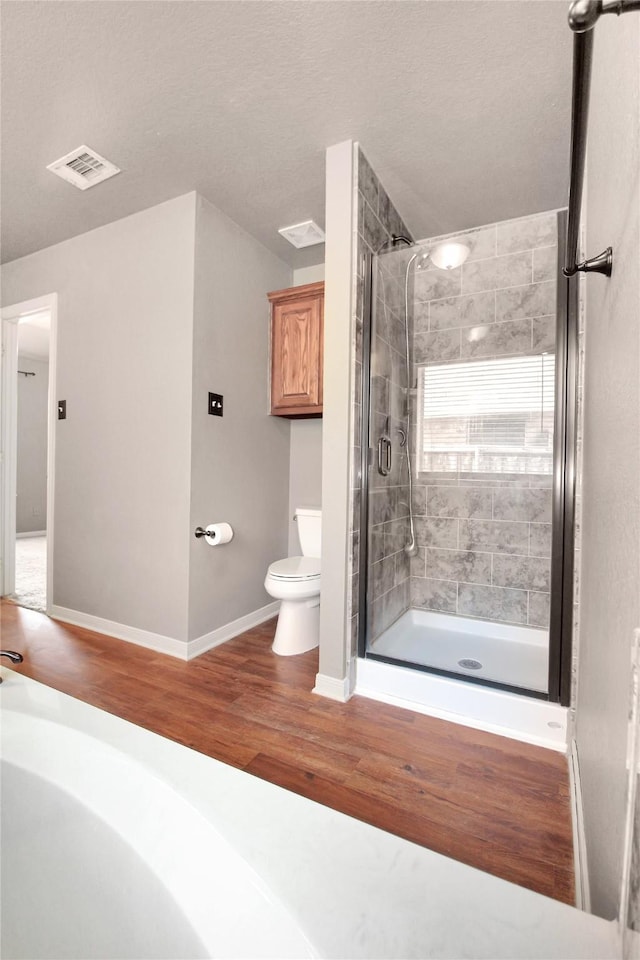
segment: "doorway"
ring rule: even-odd
[[[53,516],[55,441],[55,383],[57,295],[53,294],[2,308],[2,363],[0,387],[2,397],[0,495],[1,534],[0,539],[0,593],[24,607],[49,613],[52,605],[53,565]]]

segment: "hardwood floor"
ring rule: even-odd
[[[567,903],[574,903],[572,836],[566,759],[557,753],[435,719],[356,696],[343,705],[310,693],[317,669],[317,651],[290,658],[277,657],[269,650],[276,621],[257,627],[188,663],[54,620],[3,600],[0,609],[3,647],[21,652],[26,661],[15,669],[43,683],[276,784],[455,859]]]

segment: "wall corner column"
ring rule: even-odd
[[[348,639],[346,632],[348,589],[349,517],[352,318],[352,271],[354,216],[353,205],[355,169],[353,141],[349,140],[328,148],[326,155],[326,221],[325,298],[322,473],[322,590],[320,614],[319,670],[314,692],[338,700],[347,700],[353,691],[353,671],[348,669]]]

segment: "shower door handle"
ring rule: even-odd
[[[377,465],[379,474],[386,477],[391,472],[392,460],[392,455],[391,440],[385,436],[380,436],[378,443],[378,463]]]

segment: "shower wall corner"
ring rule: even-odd
[[[351,404],[352,358],[352,326],[353,252],[355,223],[353,196],[355,178],[353,141],[348,140],[328,148],[326,152],[325,279],[325,297],[322,458],[322,599],[320,614],[319,666],[314,692],[338,700],[347,700],[352,691],[348,663],[349,644],[345,629],[349,582],[349,519],[352,509],[349,499],[352,439],[350,422],[345,415]]]
[[[395,611],[393,619],[409,608],[409,577],[395,581],[385,593],[385,598],[375,596],[367,598],[366,577],[361,568],[362,557],[367,556],[368,476],[368,462],[370,443],[368,437],[368,410],[371,386],[370,379],[370,302],[371,290],[370,275],[372,256],[386,246],[391,247],[393,235],[412,236],[359,145],[355,143],[354,172],[354,216],[352,349],[351,353],[352,373],[351,420],[352,437],[350,482],[349,571],[350,590],[347,607],[347,633],[350,661],[364,655],[367,603]]]
[[[347,700],[355,688],[355,668],[360,630],[364,630],[360,593],[366,585],[359,575],[361,531],[362,489],[361,444],[365,306],[365,259],[398,234],[408,235],[408,230],[357,142],[348,140],[326,149],[326,218],[323,447],[322,590],[319,661],[315,692],[339,700]]]

